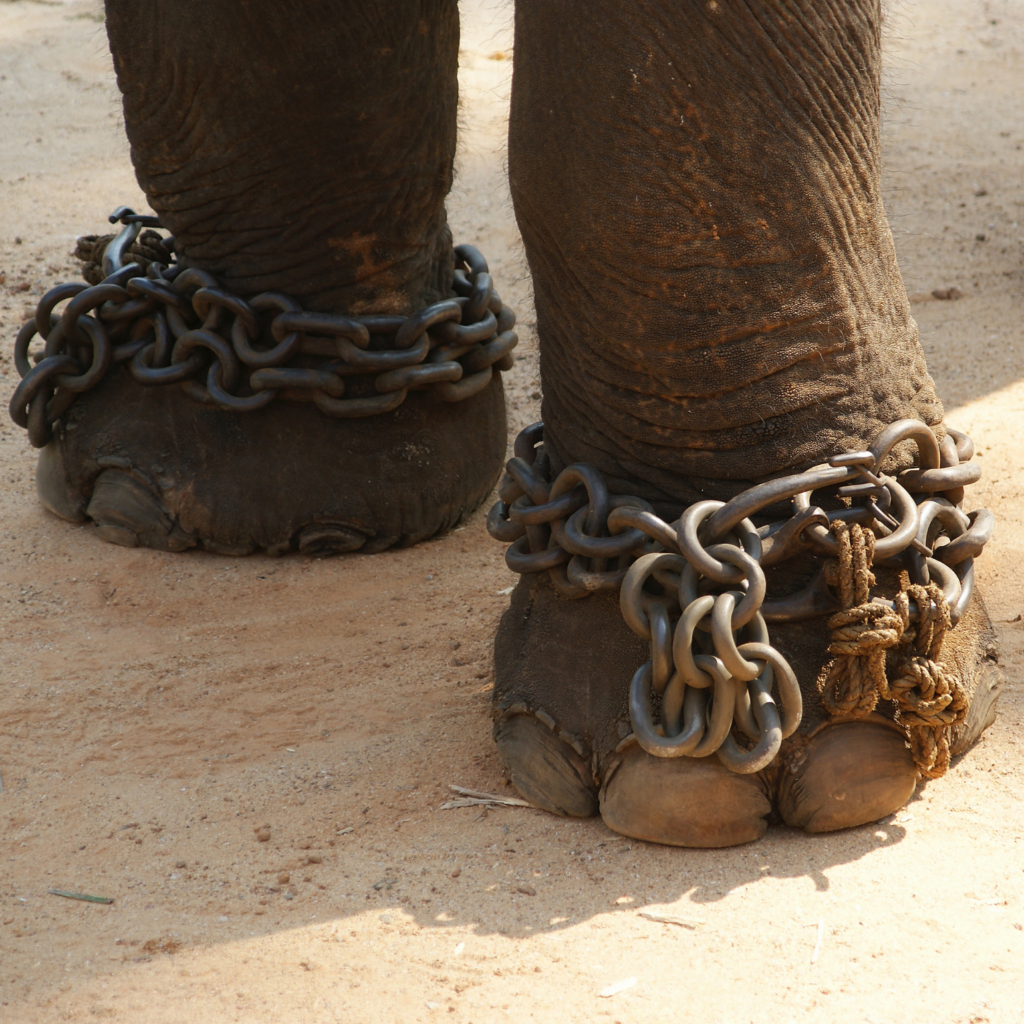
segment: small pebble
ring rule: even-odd
[[[536,891],[531,885],[526,884],[517,886],[516,892],[528,896],[536,896]]]
[[[450,874],[450,878],[458,878],[461,874],[461,867],[455,867]]]
[[[290,874],[287,872],[280,872],[277,877],[278,883],[283,885],[289,883],[290,879]]]
[[[269,826],[263,826],[258,828],[254,829],[254,833],[258,841],[262,843],[269,841],[271,837],[271,831]]]

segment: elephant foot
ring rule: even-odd
[[[1004,677],[998,663],[996,637],[982,597],[976,593],[972,604],[957,629],[947,634],[942,655],[943,661],[965,681],[970,695],[970,704],[964,721],[951,730],[949,746],[951,756],[961,755],[969,749],[995,721],[998,701],[1004,682]]]
[[[891,707],[879,704],[878,712],[860,720],[826,719],[818,695],[805,693],[805,704],[811,701],[804,727],[782,747],[774,801],[779,814],[786,823],[813,833],[833,831],[879,821],[905,805],[914,794],[920,775],[902,727],[894,720]],[[971,701],[964,721],[950,730],[949,752],[953,757],[967,750],[995,720],[997,699],[1004,679],[996,661],[995,635],[981,595],[975,592],[974,601],[956,628],[946,634],[941,659],[949,673],[957,675]],[[800,623],[778,629],[781,646],[806,663],[807,640],[813,638],[813,626]]]
[[[783,749],[774,803],[783,821],[814,834],[878,821],[898,810],[912,797],[920,776],[901,727],[880,715],[866,721],[841,721],[827,724],[808,738],[798,736]],[[982,606],[963,624],[968,630],[948,635],[956,640],[947,666],[964,673],[967,681],[974,677],[970,708],[964,721],[950,730],[949,753],[952,757],[965,752],[995,720],[996,703],[1004,679],[993,657],[989,621]],[[974,666],[962,664],[974,648]]]
[[[632,739],[628,708],[629,681],[648,648],[623,623],[616,594],[595,594],[581,602],[560,598],[544,573],[520,578],[496,635],[495,738],[499,755],[520,795],[538,807],[562,815],[586,817],[600,813],[609,828],[634,838],[678,846],[720,847],[749,842],[762,836],[771,807],[765,775],[741,776],[728,771],[714,758],[665,760],[648,756]]]
[[[665,759],[652,756],[633,741],[605,774],[600,794],[600,813],[608,827],[628,837],[674,846],[706,848],[720,848],[744,844],[759,839],[767,829],[767,818],[772,808],[765,774],[741,775],[731,772],[714,757]]]
[[[656,757],[644,750],[633,736],[628,707],[630,681],[637,667],[650,657],[649,647],[623,621],[617,594],[597,593],[581,600],[566,600],[555,591],[545,572],[521,577],[496,637],[495,737],[501,757],[519,794],[537,806],[561,815],[588,816],[599,813],[609,828],[632,838],[674,846],[719,848],[751,842],[765,834],[770,817],[813,834],[863,825],[890,815],[913,797],[920,773],[891,702],[882,702],[867,718],[832,718],[816,688],[830,637],[825,617],[771,625],[771,642],[792,667],[802,690],[803,714],[800,726],[766,768],[747,775],[731,771],[716,757]],[[972,699],[967,718],[950,736],[950,753],[961,753],[993,720],[1002,677],[995,662],[994,636],[981,596],[975,593],[974,602],[955,630],[948,632],[942,658],[948,672],[956,673]],[[776,569],[769,583],[785,592],[801,582],[800,570]]]
[[[997,713],[997,704],[1005,679],[997,664],[991,660],[984,660],[979,668],[969,710],[963,723],[953,728],[950,743],[950,755],[957,756],[967,751],[995,721]]]
[[[197,546],[220,554],[241,555],[260,549],[277,555],[292,551],[318,556],[356,551],[371,553],[416,542],[452,527],[487,496],[495,481],[504,455],[506,430],[503,389],[498,374],[484,390],[461,402],[446,402],[426,393],[412,393],[397,410],[360,420],[330,418],[310,403],[279,401],[255,412],[234,413],[196,403],[177,387],[145,387],[119,369],[77,399],[65,415],[62,427],[39,455],[36,489],[44,506],[58,516],[75,522],[93,521],[97,535],[108,542],[178,552]]]

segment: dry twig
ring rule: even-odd
[[[528,802],[518,798],[502,797],[450,784],[449,789],[461,796],[457,799],[451,800],[440,805],[439,809],[444,810],[475,806],[522,806],[527,807],[532,806]]]

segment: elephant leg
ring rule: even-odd
[[[38,462],[37,489],[43,505],[66,520],[92,520],[103,540],[175,550],[198,546],[220,552],[372,552],[412,543],[450,528],[488,494],[498,474],[506,437],[504,394],[490,343],[514,344],[509,310],[465,346],[457,330],[486,323],[501,301],[457,293],[456,259],[444,207],[455,151],[459,30],[456,0],[402,0],[359,12],[336,0],[287,7],[190,0],[108,0],[106,21],[137,178],[173,242],[177,263],[154,286],[161,297],[200,273],[154,307],[169,322],[175,354],[184,330],[199,346],[199,368],[186,383],[154,383],[130,351],[62,414]],[[286,308],[342,323],[342,335],[320,326],[279,330],[274,317]],[[400,325],[412,315],[446,302],[460,306],[441,323],[401,336]],[[105,327],[122,350],[136,338],[108,319]],[[266,352],[297,337],[290,355],[267,363]],[[275,384],[260,392],[257,373],[293,375]],[[389,364],[414,371],[407,382],[385,378]],[[211,331],[225,354],[211,356]],[[218,374],[226,399],[213,393]]]
[[[877,0],[773,2],[743,5],[693,0],[642,0],[626,9],[614,0],[562,3],[518,0],[509,151],[509,184],[534,283],[543,388],[543,447],[551,481],[589,465],[611,493],[643,500],[669,525],[696,501],[730,499],[754,486],[867,448],[885,427],[903,418],[924,422],[942,439],[943,415],[910,312],[881,198],[879,137],[881,11]],[[612,568],[569,540],[569,521],[547,541],[536,522],[510,559],[528,568],[496,638],[495,736],[514,783],[535,803],[570,814],[569,803],[590,814],[594,792],[605,823],[625,834],[677,846],[723,846],[755,840],[772,814],[811,832],[874,821],[900,807],[914,793],[920,771],[890,702],[853,722],[831,716],[818,689],[831,640],[827,618],[770,623],[771,642],[792,666],[804,700],[801,724],[759,772],[729,771],[714,755],[655,757],[630,736],[630,679],[653,652],[616,613],[614,594],[587,594],[572,572],[610,575]],[[946,669],[974,703],[952,740],[954,751],[977,736],[990,720],[998,685],[988,615],[979,599],[946,639]],[[803,587],[822,565],[786,564],[766,569],[768,594],[781,598]],[[575,557],[555,590],[527,561],[550,565],[557,546]],[[916,452],[906,445],[876,467],[893,476],[915,464]],[[511,734],[502,724],[509,715],[540,721]],[[890,572],[877,592],[893,598],[901,582]],[[843,503],[831,492],[815,498],[834,510]],[[501,516],[529,513],[527,498]],[[602,503],[588,483],[590,513]],[[787,513],[764,508],[768,523]],[[550,740],[566,740],[575,758]]]

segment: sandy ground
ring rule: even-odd
[[[997,510],[999,533],[978,567],[1001,638],[1008,683],[999,720],[979,745],[889,821],[814,838],[780,827],[756,845],[721,852],[666,849],[620,839],[597,821],[564,821],[527,808],[439,810],[451,783],[507,794],[489,732],[490,643],[512,579],[478,512],[460,531],[410,550],[324,561],[167,554],[113,547],[44,513],[33,496],[34,454],[20,430],[0,418],[2,549],[0,553],[0,1021],[12,1023],[107,1020],[131,1022],[529,1021],[574,1022],[1015,1022],[1024,1020],[1024,853],[1021,547],[1022,273],[1024,185],[1024,6],[1017,0],[909,0],[891,9],[887,26],[886,189],[906,282],[951,423],[974,434],[987,472],[972,500]],[[10,349],[16,327],[46,287],[75,273],[68,255],[75,234],[98,230],[116,204],[143,204],[129,164],[103,28],[94,2],[36,3],[0,2],[0,273],[1,391],[13,388]],[[503,296],[522,312],[521,358],[507,378],[513,430],[537,417],[539,396],[529,291],[504,180],[503,140],[511,57],[510,6],[492,1],[464,5],[463,138],[451,215],[457,238],[478,242],[490,258]],[[110,906],[75,902],[46,893],[51,886],[114,897]],[[650,906],[690,919],[692,928],[651,922],[637,912]],[[632,977],[636,984],[606,999],[598,991]],[[954,302],[930,294],[951,287],[964,295]]]

